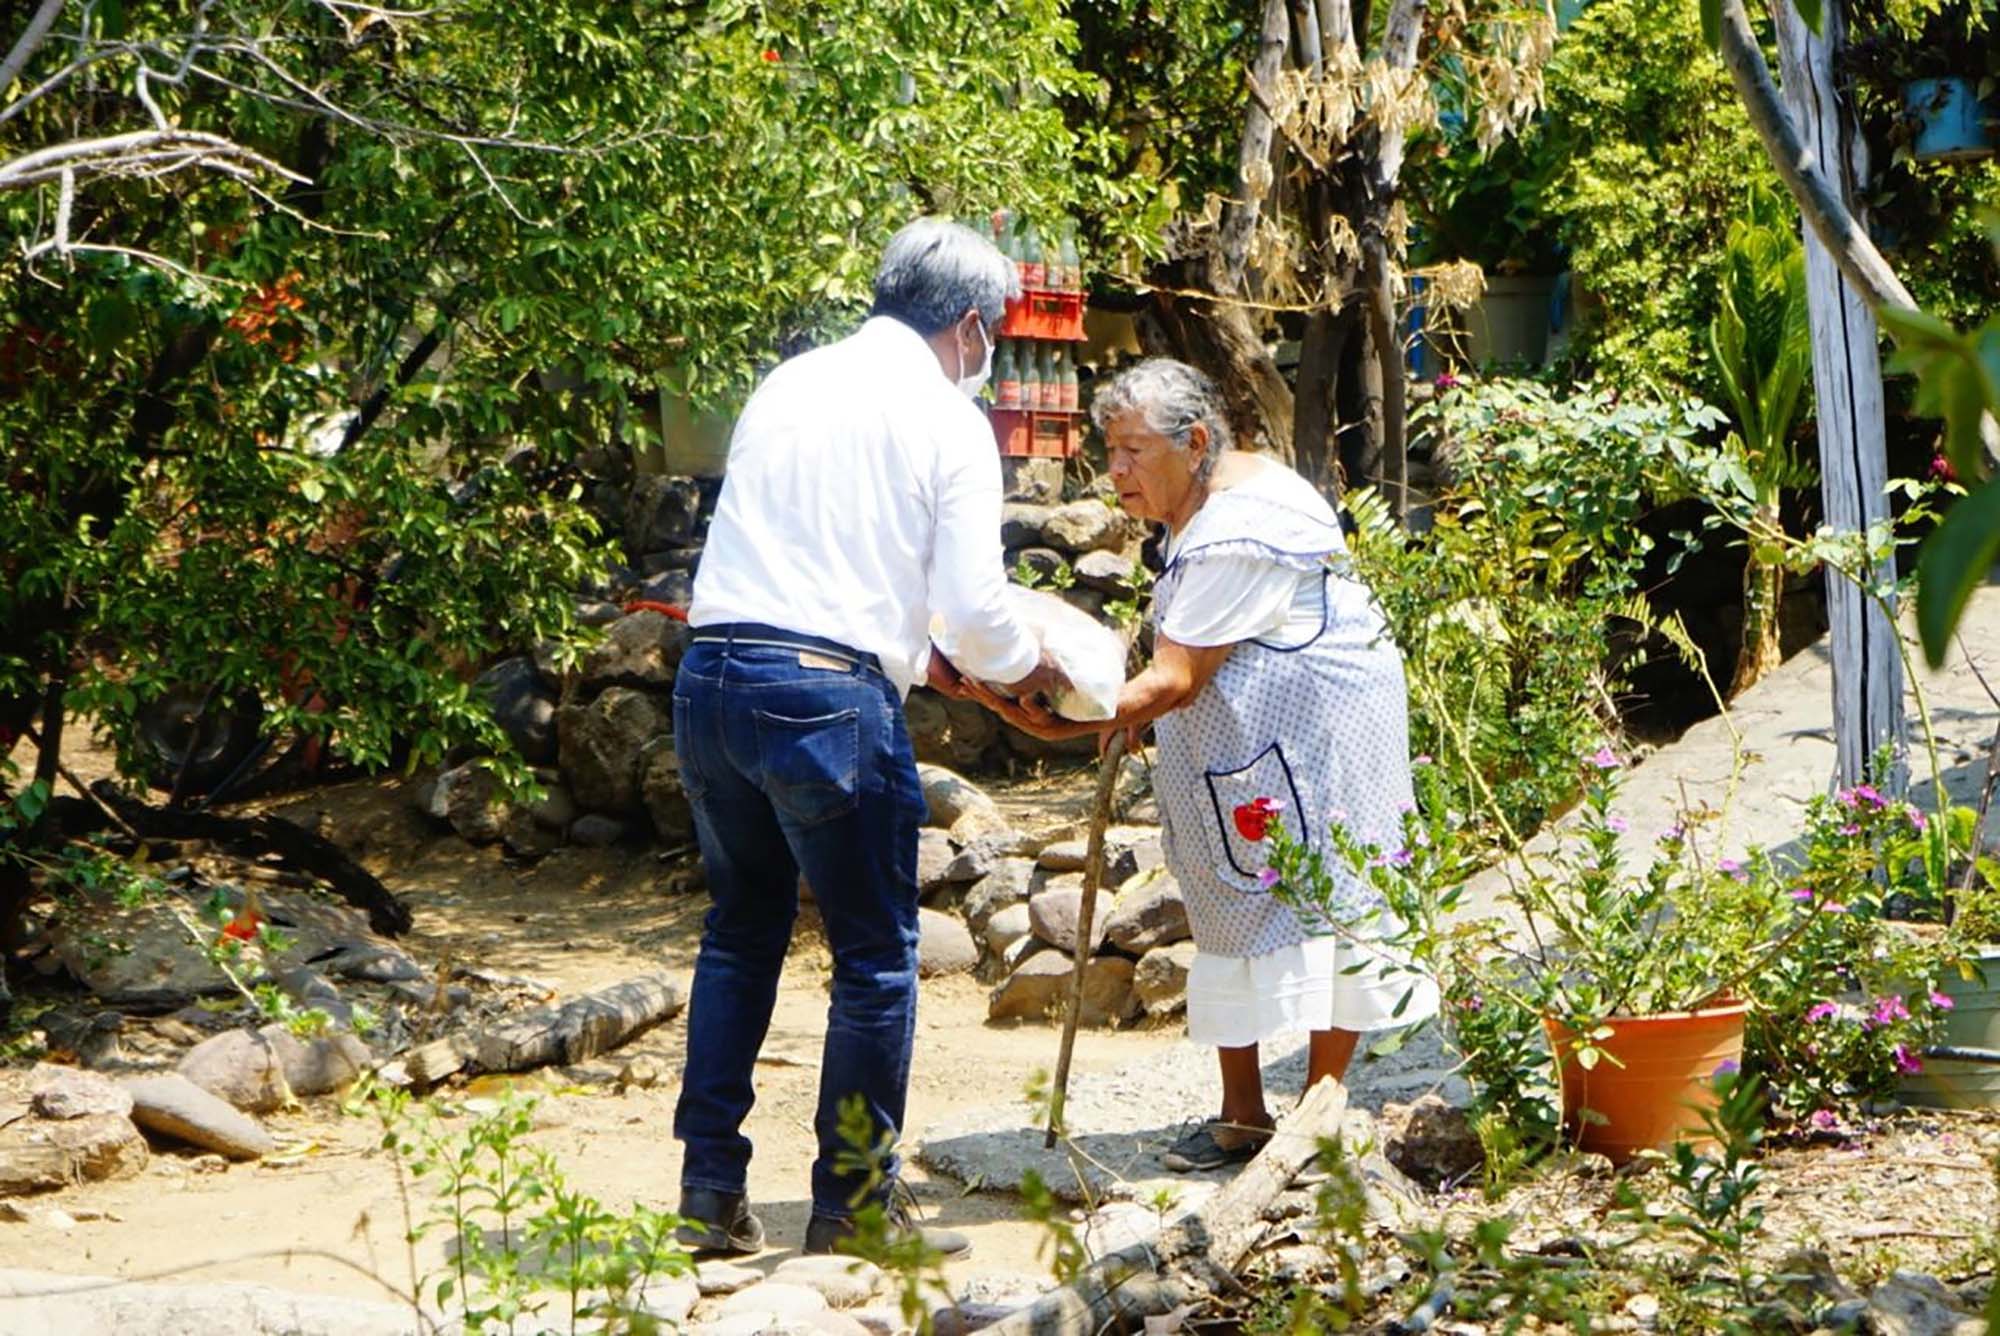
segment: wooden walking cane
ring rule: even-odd
[[[1067,1081],[1082,1007],[1085,971],[1092,953],[1095,904],[1104,869],[1104,842],[1121,762],[1125,752],[1127,729],[1115,729],[1107,740],[1099,772],[1087,842],[1082,895],[1079,904],[1072,976],[1050,1104],[1050,1120],[1044,1148],[1053,1148],[1062,1132]]]

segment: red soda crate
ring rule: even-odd
[[[1081,444],[1082,413],[1076,411],[1005,409],[995,408],[990,414],[1000,453],[1007,457],[1069,458],[1076,454]]]
[[[999,336],[1005,338],[1051,340],[1078,342],[1086,339],[1083,323],[1084,295],[1081,291],[1056,290],[1036,288],[1025,291],[1022,296],[1008,301]]]

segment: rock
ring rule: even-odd
[[[882,1282],[882,1272],[876,1265],[858,1259],[836,1255],[794,1257],[780,1264],[769,1278],[773,1284],[793,1284],[817,1291],[831,1307],[839,1309],[858,1307],[874,1296]]]
[[[1003,547],[1009,549],[1027,548],[1043,545],[1045,528],[1055,513],[1055,507],[1028,503],[1015,502],[1003,504],[1001,538]]]
[[[625,615],[623,609],[615,603],[598,600],[578,600],[575,605],[575,616],[579,625],[596,628],[607,626]]]
[[[1384,1154],[1393,1165],[1428,1188],[1459,1182],[1484,1164],[1484,1150],[1465,1110],[1449,1103],[1436,1094],[1428,1094],[1409,1105],[1386,1103],[1382,1115]]]
[[[1037,938],[1065,953],[1075,952],[1083,893],[1081,875],[1059,877],[1028,901],[1032,930]],[[1115,896],[1099,890],[1095,896],[1089,949],[1094,952],[1104,941],[1110,916],[1115,904]]]
[[[679,572],[693,574],[698,568],[703,551],[702,546],[688,545],[668,548],[644,554],[640,562],[641,570],[648,576]]]
[[[1040,953],[1059,954],[1038,939],[1030,932],[1008,946],[1001,958],[1001,978],[1011,973],[1030,957]]]
[[[291,1102],[292,1095],[278,1048],[266,1034],[242,1029],[231,1029],[210,1037],[184,1053],[176,1067],[179,1074],[200,1089],[246,1112],[269,1113]]]
[[[1098,550],[1085,553],[1074,563],[1073,570],[1079,584],[1115,597],[1128,596],[1133,590],[1132,574],[1135,563],[1115,551]]]
[[[631,1306],[635,1313],[642,1313],[673,1329],[685,1324],[703,1295],[695,1282],[677,1278],[655,1278],[647,1285],[643,1295],[637,1297]]]
[[[695,841],[695,823],[692,808],[680,781],[678,756],[670,736],[653,740],[642,762],[641,783],[642,797],[660,843],[670,846],[686,845]]]
[[[1771,1279],[1781,1296],[1804,1308],[1815,1309],[1827,1304],[1846,1302],[1861,1297],[1840,1278],[1827,1252],[1821,1249],[1801,1248],[1790,1251],[1779,1263]]]
[[[1079,553],[1122,545],[1127,536],[1126,523],[1121,513],[1099,500],[1078,500],[1057,508],[1042,519],[1040,532],[1050,545],[1064,551]]]
[[[906,724],[919,762],[964,767],[978,765],[1001,741],[1001,732],[996,717],[974,702],[947,699],[922,687],[912,692],[905,702]]]
[[[645,578],[637,588],[634,597],[639,600],[656,602],[686,610],[693,601],[693,573],[688,570],[670,570],[657,573]]]
[[[1031,859],[1020,858],[1004,859],[993,872],[969,888],[961,907],[969,926],[974,933],[983,935],[992,916],[1002,909],[1028,901],[1034,882],[1035,867]]]
[[[1002,457],[1003,496],[1009,501],[1026,501],[1040,504],[1051,503],[1060,499],[1066,469],[1064,459],[1040,457]]]
[[[984,790],[948,768],[933,764],[920,764],[918,769],[929,814],[928,824],[949,832],[954,842],[963,845],[988,836],[1002,835],[1009,831],[1009,823],[998,805]]]
[[[899,1307],[882,1305],[857,1308],[846,1314],[862,1326],[870,1336],[910,1336],[913,1331],[911,1324],[904,1319]]]
[[[408,1302],[376,1302],[292,1292],[246,1283],[138,1284],[115,1278],[0,1269],[0,1331],[12,1336],[61,1332],[65,1336],[104,1336],[108,1333],[144,1333],[148,1336],[208,1336],[225,1332],[235,1336],[285,1332],[286,1336],[414,1336],[418,1333],[458,1329],[457,1325],[437,1322],[434,1312],[420,1323]]]
[[[336,1033],[304,1039],[292,1034],[281,1025],[271,1024],[257,1032],[266,1038],[278,1054],[285,1082],[294,1096],[307,1097],[338,1092],[353,1084],[375,1059],[366,1042],[351,1033]]]
[[[963,1301],[955,1305],[937,1310],[933,1315],[933,1336],[969,1336],[993,1326],[1031,1302],[1030,1298],[1015,1302]]]
[[[942,880],[950,885],[967,885],[981,880],[992,873],[999,865],[1000,857],[994,845],[985,841],[976,841],[961,849],[944,870]]]
[[[1028,547],[1007,552],[1006,561],[1010,575],[1025,569],[1032,578],[1032,584],[1043,584],[1059,579],[1059,573],[1065,571],[1069,564],[1061,554],[1052,549],[1044,547]]]
[[[1017,903],[995,913],[987,920],[984,937],[988,951],[995,957],[1003,956],[1010,947],[1031,934],[1030,910],[1025,903]]]
[[[1104,622],[1109,620],[1108,615],[1109,596],[1097,590],[1077,585],[1058,591],[1057,596],[1065,603],[1097,621]]]
[[[948,837],[941,831],[929,827],[919,831],[917,870],[917,881],[920,893],[927,893],[949,883],[945,873],[955,860],[955,852]]]
[[[922,978],[969,972],[977,966],[979,955],[978,948],[969,930],[958,917],[927,908],[919,908],[918,972]]]
[[[1880,1336],[1980,1336],[1985,1323],[1960,1306],[1957,1296],[1934,1277],[1908,1271],[1898,1271],[1875,1288],[1869,1296],[1867,1312]]]
[[[144,1170],[149,1158],[146,1143],[131,1119],[120,1114],[96,1113],[61,1119],[18,1118],[0,1125],[0,1198],[63,1188],[76,1182],[135,1177]],[[0,1309],[0,1322],[4,1322],[4,1309]]]
[[[628,553],[635,555],[653,553],[666,549],[694,545],[700,536],[702,508],[699,486],[692,478],[647,474],[636,479],[628,496],[625,517],[625,540]]]
[[[768,1280],[730,1295],[720,1306],[719,1315],[726,1317],[739,1314],[761,1314],[779,1317],[796,1317],[821,1311],[828,1307],[826,1299],[818,1290],[800,1284],[780,1283]]]
[[[556,772],[549,772],[553,778],[540,778],[544,791],[543,797],[527,805],[525,810],[536,825],[559,836],[564,835],[579,813],[575,800]]]
[[[616,818],[599,813],[590,813],[577,818],[569,828],[568,838],[571,843],[584,847],[605,848],[617,844],[626,836],[627,824]]]
[[[66,1120],[94,1116],[129,1117],[132,1107],[130,1094],[107,1077],[79,1069],[38,1064],[30,1073],[30,1106],[34,1113],[45,1119]]]
[[[260,1126],[220,1098],[199,1087],[179,1073],[128,1079],[124,1084],[134,1099],[133,1119],[141,1128],[240,1160],[255,1159],[276,1151],[277,1143]]]
[[[582,666],[582,678],[586,691],[614,685],[662,690],[670,688],[690,635],[687,625],[653,610],[644,610],[623,616],[609,627],[604,638],[585,655]]]
[[[1047,951],[1029,956],[989,997],[989,1019],[1037,1019],[1059,1015],[1067,1000],[1073,962],[1060,951]],[[1100,957],[1089,961],[1085,969],[1081,1025],[1116,1024],[1137,1014],[1132,985],[1134,962],[1118,957]]]
[[[670,719],[660,702],[647,693],[620,686],[609,687],[587,705],[567,705],[558,713],[561,763],[576,801],[586,809],[620,815],[637,814],[642,796],[639,765],[649,742],[670,732]]]
[[[694,1279],[702,1297],[714,1297],[731,1295],[762,1281],[762,1273],[748,1267],[722,1261],[706,1261],[696,1265]]]
[[[530,655],[520,655],[495,663],[474,679],[473,692],[482,698],[522,759],[531,765],[551,765],[557,757],[556,713],[557,695]]]
[[[1159,1017],[1173,1014],[1185,1008],[1187,981],[1197,949],[1190,939],[1150,949],[1138,961],[1134,971],[1133,984],[1135,995],[1148,1015]]]
[[[500,824],[500,839],[506,850],[517,857],[532,859],[544,857],[563,845],[562,832],[551,830],[535,821],[529,809],[524,806],[514,805],[507,808]]]
[[[483,760],[476,760],[442,772],[437,777],[432,790],[431,815],[447,822],[460,837],[474,844],[487,844],[499,840],[506,809],[502,797],[503,789],[499,779]]]
[[[1106,938],[1120,949],[1140,956],[1155,948],[1187,940],[1191,934],[1184,897],[1177,881],[1162,868],[1139,875],[1123,883],[1106,926]]]

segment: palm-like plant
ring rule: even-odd
[[[1796,232],[1766,218],[1777,211],[1753,205],[1750,215],[1731,227],[1721,273],[1719,308],[1708,333],[1710,350],[1737,425],[1725,448],[1742,466],[1732,472],[1754,508],[1757,532],[1778,532],[1782,490],[1811,485],[1815,472],[1797,453],[1792,436],[1804,410],[1812,366],[1804,254]],[[1744,615],[1742,642],[1730,689],[1731,696],[1749,687],[1780,661],[1779,620],[1784,572],[1777,553],[1763,552],[1753,542],[1743,577]]]

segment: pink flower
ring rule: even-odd
[[[1606,828],[1614,834],[1624,834],[1629,830],[1629,823],[1624,819],[1617,816],[1611,816],[1606,821]]]
[[[1658,837],[1658,842],[1664,844],[1677,843],[1685,838],[1685,829],[1679,824],[1675,824],[1662,831]]]
[[[1838,833],[1844,836],[1855,836],[1861,833],[1860,825],[1849,823],[1841,826]]]
[[[1717,867],[1719,871],[1736,879],[1741,880],[1745,878],[1744,867],[1740,860],[1725,858],[1718,861]]]
[[[1444,391],[1454,389],[1462,383],[1460,379],[1447,372],[1441,372],[1435,377],[1434,384],[1437,390]]]
[[[1821,905],[1822,911],[1831,914],[1844,914],[1848,912],[1848,907],[1839,902],[1828,901]]]
[[[1927,829],[1927,820],[1922,812],[1914,808],[1910,808],[1907,812],[1907,819],[1914,830],[1921,833]]]
[[[1929,994],[1929,1001],[1937,1010],[1948,1011],[1954,1009],[1955,1003],[1951,997],[1933,989]]]
[[[1264,890],[1270,890],[1276,887],[1282,879],[1281,874],[1273,867],[1267,866],[1258,873],[1257,881]]]
[[[1790,898],[1800,903],[1809,903],[1815,898],[1815,893],[1810,887],[1800,886],[1789,892]]]
[[[1433,764],[1433,757],[1427,754],[1420,754],[1413,758],[1412,764],[1415,766],[1427,766]]]
[[[1808,1121],[1810,1126],[1816,1130],[1825,1132],[1837,1129],[1838,1125],[1838,1118],[1831,1110],[1823,1108],[1813,1112]]]
[[[1739,1061],[1731,1059],[1726,1059],[1717,1065],[1712,1074],[1712,1078],[1718,1081],[1738,1075],[1741,1069]]]
[[[1871,1018],[1874,1026],[1885,1027],[1898,1021],[1909,1020],[1910,1014],[1904,1001],[1900,996],[1891,995],[1876,999]]]
[[[1908,1075],[1919,1073],[1924,1069],[1921,1059],[1910,1053],[1905,1045],[1897,1044],[1892,1051],[1892,1056],[1898,1071],[1903,1074]]]
[[[1620,768],[1622,763],[1610,747],[1606,745],[1599,748],[1596,752],[1586,759],[1586,764],[1601,771],[1610,771]]]
[[[1391,866],[1402,868],[1410,866],[1413,860],[1412,852],[1407,848],[1400,848],[1388,855],[1388,861]]]
[[[1886,800],[1873,786],[1864,784],[1855,787],[1849,791],[1852,801],[1857,805],[1864,805],[1877,809],[1886,808]]]
[[[1839,1008],[1837,1004],[1831,1001],[1822,1001],[1809,1008],[1805,1015],[1805,1020],[1810,1023],[1818,1023],[1833,1018],[1839,1014]]]

